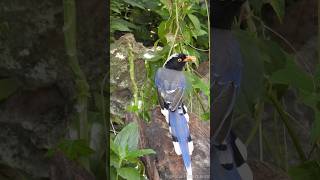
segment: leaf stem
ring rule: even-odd
[[[293,120],[294,118],[284,110],[279,101],[273,93],[268,93],[268,96],[278,112],[282,120],[285,125],[292,140],[298,154],[302,162],[306,160],[307,159],[303,150],[302,146],[299,141],[298,137],[295,132],[293,128],[291,126],[289,122],[289,120]]]

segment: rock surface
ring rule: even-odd
[[[22,172],[32,179],[41,179],[49,177],[49,162],[45,155],[47,149],[53,147],[59,140],[65,136],[69,123],[75,111],[75,90],[72,72],[67,63],[64,44],[63,25],[63,1],[48,1],[34,0],[30,1],[10,0],[2,0],[0,4],[0,50],[0,78],[11,78],[15,80],[18,87],[12,95],[0,100],[0,164],[5,164],[12,171]],[[78,35],[77,33],[78,56],[81,66],[85,73],[92,92],[100,90],[101,81],[106,70],[104,53],[105,45],[105,11],[104,2],[96,0],[90,1],[81,0],[77,2]],[[2,174],[0,169],[0,179]]]

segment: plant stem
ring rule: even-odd
[[[130,77],[132,85],[134,98],[134,105],[138,105],[138,90],[139,92],[138,88],[135,78],[135,72],[134,57],[133,53],[132,44],[129,43],[128,45],[129,47],[129,54],[128,58],[129,62],[129,69]]]
[[[80,67],[77,57],[76,36],[76,13],[75,0],[63,0],[64,10],[64,36],[65,40],[66,52],[67,53],[69,66],[72,70],[74,74],[78,96],[78,107],[80,127],[79,129],[80,139],[88,141],[88,131],[87,126],[88,128],[87,113],[87,104],[89,93],[89,86],[87,82],[84,74]]]
[[[245,143],[247,147],[250,144],[254,137],[257,131],[258,130],[262,120],[262,115],[264,108],[264,103],[260,101],[256,104],[256,106],[254,115],[255,123],[254,127],[251,131],[248,138]]]
[[[293,120],[294,118],[284,110],[280,103],[276,97],[275,94],[270,94],[269,92],[268,96],[272,102],[279,114],[282,120],[285,125],[292,140],[298,154],[302,162],[306,160],[307,159],[303,150],[302,146],[299,141],[298,137],[291,126],[289,122],[289,120]]]
[[[250,8],[249,1],[246,1],[243,6],[248,15],[248,17],[246,17],[248,26],[250,32],[256,33],[256,27],[254,21],[252,19],[252,13]]]
[[[177,36],[178,33],[180,28],[179,21],[178,4],[177,6],[178,2],[176,0],[175,5],[175,9],[176,9],[175,11],[176,15],[175,20],[176,18],[176,27],[177,25],[176,30],[174,36],[174,41],[173,39],[172,46],[171,45],[170,50],[168,54],[167,59],[169,58],[175,45],[176,40]]]

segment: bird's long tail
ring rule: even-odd
[[[214,179],[225,180],[252,180],[253,176],[252,172],[246,161],[247,161],[247,152],[246,147],[236,135],[231,131],[227,140],[226,144],[216,145],[212,147],[213,153],[213,158],[212,167],[213,175]]]
[[[178,155],[182,155],[183,160],[185,168],[187,172],[187,178],[188,180],[192,180],[191,156],[193,149],[193,143],[190,134],[189,130],[188,121],[189,117],[186,111],[182,111],[181,109],[177,109],[176,111],[166,111],[168,112],[166,118],[168,118],[167,122],[169,123],[169,130],[172,136],[173,143],[175,151]]]

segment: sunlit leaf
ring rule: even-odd
[[[138,127],[137,123],[133,122],[124,127],[117,135],[114,141],[115,144],[121,147],[121,149],[126,149],[124,148],[128,147],[129,151],[136,150],[138,145],[139,135]]]
[[[140,174],[138,170],[134,168],[119,168],[118,170],[117,168],[117,173],[123,178],[129,180],[140,180]]]
[[[200,30],[201,29],[201,25],[199,20],[198,17],[192,14],[188,14],[189,19],[190,19],[193,24],[193,26],[194,26],[196,30]]]
[[[155,154],[156,152],[151,149],[138,149],[140,150],[135,150],[128,153],[126,157],[126,159],[138,158],[143,156],[151,154]]]

